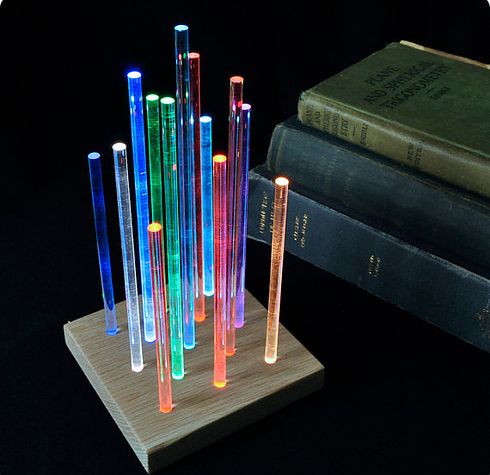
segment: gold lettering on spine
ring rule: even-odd
[[[262,199],[260,207],[259,226],[259,232],[260,234],[264,234],[266,230],[267,222],[267,217],[268,215],[267,210],[269,206],[269,198],[268,193],[264,191],[262,195]]]
[[[381,263],[381,258],[373,254],[371,254],[368,259],[368,274],[374,278],[378,277],[380,271]]]

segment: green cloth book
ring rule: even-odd
[[[490,198],[490,72],[483,67],[398,43],[391,44],[301,94],[298,104],[298,115],[301,122],[332,134],[342,139],[369,149],[387,157],[480,195]]]

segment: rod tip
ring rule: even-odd
[[[289,180],[287,178],[283,177],[279,177],[275,179],[275,184],[279,186],[287,186],[289,184]]]
[[[220,163],[222,163],[226,161],[226,156],[221,154],[220,154],[213,156],[213,162]]]
[[[264,359],[267,364],[274,364],[276,362],[277,358],[269,357],[267,355]]]
[[[154,233],[156,233],[162,230],[162,225],[159,223],[153,222],[155,223],[151,223],[148,227],[148,231]]]
[[[126,149],[126,145],[124,143],[120,142],[116,143],[112,146],[113,151],[125,151]]]
[[[141,72],[137,71],[130,71],[127,75],[128,78],[130,79],[134,79],[141,78]]]

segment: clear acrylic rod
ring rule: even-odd
[[[94,152],[87,155],[88,159],[91,187],[94,217],[98,256],[105,317],[106,331],[107,335],[116,335],[118,330],[114,301],[110,253],[107,229],[106,215],[103,184],[101,162],[101,158],[99,153]]]
[[[126,149],[126,145],[122,143],[117,143],[113,145],[113,152],[118,205],[119,223],[120,229],[122,253],[126,301],[131,362],[131,367],[133,371],[138,372],[143,369],[143,359],[137,285],[131,207],[130,191],[128,173],[128,163]]]
[[[182,279],[184,347],[189,350],[195,347],[194,301],[195,297],[194,268],[194,233],[195,229],[194,194],[194,159],[193,136],[190,120],[191,116],[191,109],[189,101],[190,91],[189,42],[187,25],[177,25],[174,29],[175,37],[176,85],[177,150],[178,154],[179,184],[179,199]]]
[[[277,359],[278,345],[279,320],[284,249],[287,214],[288,180],[283,177],[277,177],[275,181],[274,212],[273,217],[273,229],[271,253],[270,281],[269,288],[268,310],[266,339],[265,356],[265,362],[269,364],[275,363]]]

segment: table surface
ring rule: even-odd
[[[5,0],[0,9],[0,44],[7,46],[2,57],[6,126],[1,129],[2,184],[1,241],[2,329],[0,333],[0,474],[144,474],[141,465],[64,344],[62,324],[100,309],[101,299],[86,154],[95,150],[102,152],[116,301],[124,300],[124,292],[115,191],[110,144],[129,139],[125,71],[138,66],[144,70],[144,88],[167,94],[173,90],[172,25],[187,21],[191,28],[191,45],[202,52],[203,110],[215,117],[215,147],[226,151],[227,79],[235,73],[245,76],[245,99],[253,104],[252,167],[264,161],[273,126],[295,113],[298,93],[393,41],[406,39],[490,63],[490,9],[485,1],[441,8],[420,2],[386,8],[367,2],[336,2],[326,16],[313,15],[302,21],[303,13],[315,6],[303,1],[298,16],[281,4],[257,7],[236,4],[222,10],[204,3],[168,6],[168,2],[87,2],[80,4]],[[490,470],[490,355],[399,309],[291,255],[285,255],[281,321],[326,367],[325,388],[166,468],[165,474],[216,473],[216,460],[239,475],[263,471],[290,473],[321,467],[324,474],[488,474]],[[265,306],[267,302],[270,248],[262,244],[248,241],[247,288]],[[237,18],[248,32],[237,35]]]

